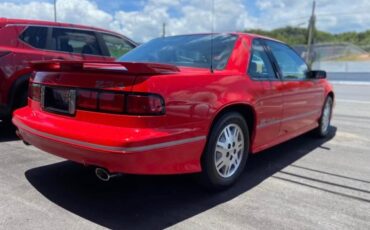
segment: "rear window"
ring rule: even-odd
[[[125,54],[129,51],[133,49],[135,46],[126,40],[120,37],[108,34],[102,34],[103,41],[104,41],[111,57],[115,57],[116,58],[120,57]]]
[[[118,59],[119,61],[132,62],[150,62],[172,64],[182,66],[205,68],[209,68],[211,65],[211,56],[212,56],[212,64],[214,69],[223,70],[226,65],[234,46],[237,36],[228,34],[219,34],[215,35],[205,34],[200,35],[188,35],[159,38],[150,41],[134,49],[125,55]],[[211,53],[213,48],[213,56]]]
[[[45,27],[35,26],[30,26],[20,35],[20,39],[29,45],[35,48],[44,49],[46,48],[47,34],[47,30],[49,30]]]
[[[97,40],[95,33],[91,31],[79,30],[74,29],[54,28],[52,33],[51,46],[51,50],[66,52],[83,54],[92,55],[102,55],[102,53]]]

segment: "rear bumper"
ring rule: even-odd
[[[200,160],[206,140],[206,136],[196,136],[174,140],[171,133],[164,135],[162,131],[156,136],[152,131],[144,142],[142,136],[138,146],[131,137],[129,144],[121,140],[129,139],[121,136],[117,139],[117,135],[112,137],[100,136],[107,143],[118,143],[121,141],[121,144],[104,144],[82,140],[70,137],[61,131],[63,128],[52,127],[49,132],[41,129],[51,124],[44,124],[45,120],[41,119],[39,120],[34,116],[32,111],[28,106],[16,111],[13,118],[13,122],[19,130],[19,134],[24,141],[32,145],[49,153],[77,162],[87,165],[91,165],[106,168],[112,173],[147,174],[169,174],[192,173],[201,171]],[[100,126],[101,133],[104,133],[104,126]],[[91,124],[92,131],[97,124]],[[126,135],[130,136],[126,127],[125,131]],[[84,129],[88,128],[84,123]],[[138,132],[135,128],[132,132]],[[95,133],[94,140],[97,140]],[[146,142],[150,144],[142,144]]]

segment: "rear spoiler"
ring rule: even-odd
[[[157,63],[151,63],[129,62],[115,62],[93,61],[62,61],[59,60],[55,61],[43,61],[31,62],[30,64],[33,70],[38,71],[75,72],[79,71],[104,72],[113,72],[125,74],[166,74],[171,73],[180,72],[179,68],[173,65]]]

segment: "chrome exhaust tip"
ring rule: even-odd
[[[22,136],[20,131],[17,129],[15,132],[19,139],[23,141],[22,142],[27,146],[30,146],[30,144],[24,140]]]
[[[112,178],[119,176],[121,174],[113,174],[109,173],[106,169],[102,168],[96,168],[95,170],[95,174],[99,180],[100,179],[102,181],[107,182]]]

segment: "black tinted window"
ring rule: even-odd
[[[253,78],[258,79],[275,79],[275,73],[273,69],[272,65],[266,52],[265,51],[264,47],[259,40],[255,40],[253,41],[251,57],[248,70],[249,75]]]
[[[53,30],[51,42],[51,49],[57,51],[77,53],[83,54],[94,55],[103,55],[100,48],[96,37],[94,32],[81,30],[71,29],[58,28],[54,28]]]
[[[282,74],[283,79],[288,80],[301,80],[306,78],[306,73],[308,69],[306,64],[298,54],[289,47],[283,44],[276,42],[270,41],[266,41],[267,44],[270,48],[277,62],[279,67]]]
[[[20,39],[29,45],[35,48],[44,49],[46,48],[47,32],[47,28],[45,27],[34,26],[30,26],[21,34]]]
[[[134,45],[120,37],[112,35],[106,34],[102,34],[102,37],[110,54],[111,57],[115,57],[116,58],[120,57],[125,54],[129,51],[134,48]]]
[[[234,46],[237,36],[226,34],[220,34],[212,36],[202,34],[204,35],[195,35],[175,36],[155,39],[136,48],[120,58],[119,61],[138,62],[152,62],[174,64],[174,65],[207,68],[211,67],[211,45],[213,42],[213,48],[212,63],[214,69],[224,69]]]

